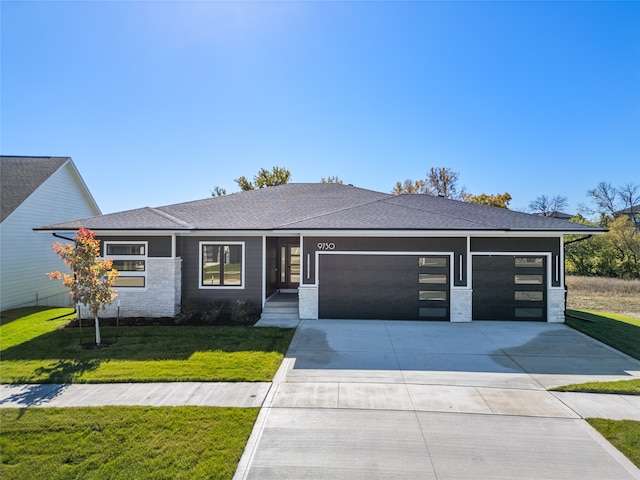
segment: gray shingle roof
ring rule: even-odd
[[[339,184],[319,184],[290,184],[156,208],[145,208],[110,214],[43,227],[42,230],[76,230],[81,227],[97,230],[166,230],[178,231],[211,230],[488,230],[544,231],[559,232],[597,232],[601,229],[557,219],[424,195],[392,195]]]
[[[0,221],[3,221],[19,206],[41,185],[54,173],[70,159],[66,157],[36,157],[14,156],[0,156]]]

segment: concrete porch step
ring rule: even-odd
[[[292,319],[299,320],[298,312],[283,313],[263,312],[261,316],[261,320],[270,320],[285,319],[289,320]]]
[[[298,304],[291,305],[287,305],[279,304],[272,305],[266,304],[262,312],[277,313],[298,313]]]

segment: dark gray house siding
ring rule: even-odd
[[[308,284],[314,283],[316,266],[315,261],[315,252],[322,252],[414,252],[453,253],[454,259],[454,271],[462,274],[455,275],[454,286],[463,286],[467,284],[467,237],[423,237],[419,238],[413,237],[406,238],[378,237],[304,237],[303,252],[305,266],[303,274],[303,283]]]
[[[148,242],[148,257],[154,257],[158,258],[165,257],[171,257],[171,247],[172,243],[171,236],[146,236],[143,235],[139,236],[96,236],[101,242],[102,255],[105,255],[104,246],[105,241],[108,242],[116,241],[121,242],[132,242],[139,241]]]
[[[262,267],[262,237],[223,236],[219,237],[203,236],[183,237],[181,242],[182,252],[182,301],[193,300],[208,302],[219,300],[227,300],[232,303],[250,300],[258,309],[262,301],[262,280],[263,276]],[[244,284],[242,288],[200,288],[200,242],[244,242]]]

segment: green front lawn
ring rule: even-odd
[[[636,379],[605,382],[590,382],[578,384],[573,384],[550,389],[556,391],[578,392],[589,393],[619,394],[634,395],[640,395],[640,378],[636,378]]]
[[[94,383],[117,382],[194,381],[270,381],[281,363],[295,329],[240,327],[169,327],[165,326],[102,328],[102,338],[108,347],[97,349],[83,348],[79,329],[59,329],[67,320],[54,321],[48,320],[60,314],[58,308],[21,316],[0,326],[1,349],[0,356],[0,382],[5,383]],[[93,329],[83,328],[84,343],[93,340]]]
[[[85,479],[232,479],[258,413],[258,409],[199,407],[83,407],[79,408],[0,409],[0,423],[2,431],[0,438],[0,476],[3,480],[56,479],[80,478]]]
[[[635,358],[640,360],[640,319],[617,314],[597,312],[599,313],[577,310],[567,310],[567,315],[565,321],[567,325],[592,337],[610,346]]]
[[[613,445],[619,450],[637,466],[640,468],[640,421],[624,420],[610,420],[594,418],[585,419],[608,440]]]

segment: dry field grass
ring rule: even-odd
[[[625,280],[612,278],[567,276],[566,283],[568,288],[567,303],[567,308],[572,309],[617,313],[633,317],[640,318],[640,280]]]

